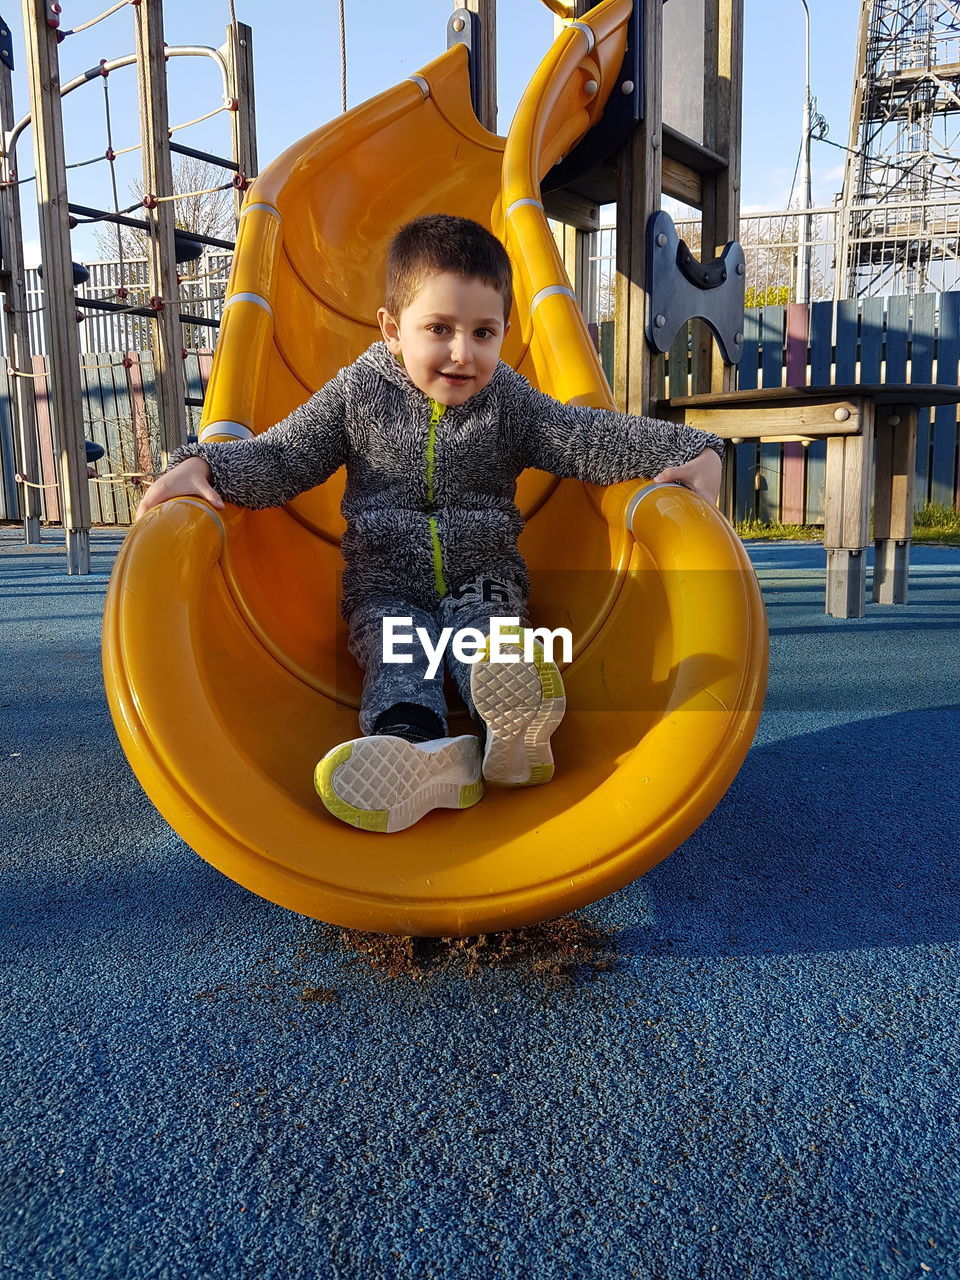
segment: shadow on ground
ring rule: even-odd
[[[948,705],[861,720],[754,747],[722,803],[682,849],[624,892],[644,901],[646,922],[625,931],[620,949],[697,956],[851,950],[953,942],[960,938],[960,875],[955,856],[955,839],[944,816],[960,806],[960,784],[954,762],[960,722],[960,706]]]
[[[325,951],[345,949],[385,976],[427,978],[435,970],[472,976],[477,967],[504,966],[569,976],[580,967],[585,977],[608,960],[663,954],[702,957],[927,945],[960,940],[960,881],[953,834],[944,815],[960,808],[960,784],[954,765],[960,706],[947,705],[839,724],[811,733],[756,745],[718,808],[681,848],[641,879],[583,914],[604,931],[616,919],[611,936],[539,936],[519,931],[462,944],[392,940],[375,946],[366,935],[310,924],[314,945]],[[56,814],[62,838],[90,842],[92,827],[104,827],[100,861],[82,857],[70,876],[52,883],[27,861],[6,859],[6,901],[13,918],[31,923],[19,936],[19,945],[79,945],[94,921],[99,931],[123,927],[127,913],[136,908],[141,928],[177,921],[177,932],[193,934],[225,912],[254,919],[267,907],[195,858],[151,811],[115,745],[104,754],[55,746],[54,723],[33,724],[21,744],[33,761],[28,802],[21,795],[8,814],[13,826]],[[145,841],[111,838],[110,811],[117,804],[145,807],[137,832]],[[104,715],[99,690],[90,699],[71,698],[61,708],[74,724],[95,724]],[[79,789],[65,805],[60,791],[66,756]],[[562,958],[567,943],[583,950]]]

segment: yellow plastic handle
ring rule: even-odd
[[[576,6],[574,0],[542,0],[542,3],[555,14],[565,20],[572,20],[576,15]]]

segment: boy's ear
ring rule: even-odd
[[[391,353],[396,356],[400,355],[399,326],[394,318],[385,307],[380,307],[377,314],[378,323],[385,342]]]

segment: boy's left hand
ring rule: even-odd
[[[712,448],[708,447],[688,463],[679,466],[666,468],[653,478],[655,483],[675,482],[691,489],[712,505],[716,505],[719,499],[722,464],[720,457]]]

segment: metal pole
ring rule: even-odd
[[[812,116],[810,36],[810,16],[807,0],[802,0],[805,16],[805,89],[802,132],[801,207],[805,212],[801,219],[797,261],[796,302],[806,303],[810,302],[811,276],[811,229],[812,221],[809,211],[812,205],[811,150]]]

